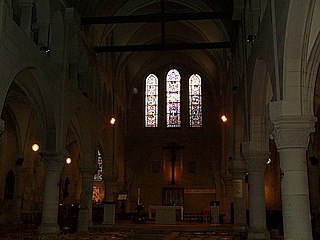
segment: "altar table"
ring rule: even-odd
[[[159,224],[175,224],[176,222],[176,210],[180,210],[180,219],[183,220],[183,207],[181,206],[152,206],[152,205],[148,207],[148,211],[149,217],[150,219],[152,216],[152,210],[155,210],[156,216],[156,223]]]

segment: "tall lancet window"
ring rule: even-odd
[[[146,95],[145,104],[145,127],[158,127],[158,79],[154,74],[150,74],[146,79],[146,92],[145,97]]]
[[[103,162],[101,154],[99,150],[97,152],[97,160],[98,168],[96,174],[94,176],[94,181],[102,181],[103,179]]]
[[[197,74],[193,74],[189,79],[189,123],[190,127],[202,127],[202,103],[201,82],[201,77]]]
[[[180,98],[180,80],[181,78],[179,72],[175,69],[171,69],[168,73],[166,77],[166,117],[167,127],[181,127],[181,117]]]

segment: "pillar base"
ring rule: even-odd
[[[259,229],[249,228],[248,231],[248,239],[251,240],[259,240],[257,239],[265,240],[270,239],[270,235],[268,231],[265,229]]]
[[[42,235],[55,235],[59,233],[60,232],[60,228],[58,224],[54,224],[44,223],[45,224],[41,224],[39,228],[39,233]]]
[[[115,224],[115,203],[111,202],[108,202],[104,204],[104,217],[103,224],[107,225],[111,225]]]
[[[78,223],[78,227],[77,231],[80,232],[87,232],[92,225],[92,221],[89,218],[89,209],[82,209],[80,208],[79,212]]]

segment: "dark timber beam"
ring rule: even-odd
[[[227,18],[231,18],[231,15],[225,12],[201,12],[197,13],[167,13],[153,14],[145,15],[125,16],[121,16],[99,17],[87,17],[81,19],[81,25],[96,24],[105,24],[126,23],[149,22],[149,23],[160,22],[178,21],[193,20],[219,19]]]
[[[112,46],[96,46],[95,49],[96,54],[97,53],[108,52],[131,52],[136,51],[140,52],[147,51],[156,51],[185,50],[206,49],[214,49],[227,48],[231,48],[231,43],[229,42],[212,42],[208,43],[190,43],[168,44],[161,44],[139,45],[134,45]]]

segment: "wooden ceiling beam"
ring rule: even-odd
[[[126,23],[131,23],[146,22],[150,23],[159,22],[180,21],[193,20],[207,20],[229,18],[231,19],[231,15],[225,12],[201,12],[197,13],[164,13],[144,15],[124,16],[97,17],[86,17],[81,19],[81,25],[98,24],[105,24]]]
[[[137,52],[158,51],[164,51],[185,50],[207,49],[212,49],[231,48],[231,43],[229,42],[210,42],[208,43],[189,43],[167,44],[160,44],[138,45],[134,45],[112,46],[96,46],[94,50],[95,50],[96,53],[111,52]]]

